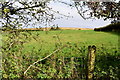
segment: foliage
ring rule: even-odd
[[[75,6],[78,11],[79,14],[85,19],[87,19],[97,17],[99,20],[99,18],[103,18],[105,20],[110,19],[114,19],[119,20],[120,19],[119,15],[120,17],[120,12],[119,14],[120,8],[119,9],[120,5],[120,2],[75,2]],[[84,9],[87,8],[89,9]]]
[[[3,56],[2,63],[3,61],[3,68],[2,66],[3,72],[3,78],[22,78],[24,76],[23,73],[23,72],[29,64],[28,64],[30,61],[29,57],[28,60],[26,57],[29,55],[27,55],[22,52],[24,48],[24,44],[30,42],[28,41],[32,39],[37,40],[39,40],[40,39],[36,37],[40,35],[39,34],[32,36],[31,32],[24,30],[24,32],[17,29],[22,29],[31,25],[32,22],[33,26],[32,24],[33,28],[36,24],[37,23],[46,25],[50,22],[55,19],[53,15],[53,12],[51,8],[49,7],[48,6],[49,0],[34,0],[30,1],[24,0],[8,0],[8,2],[1,2],[0,5],[0,9],[2,13],[0,13],[3,16],[0,19],[2,24],[2,28],[0,30],[2,32],[0,32],[4,37],[3,41],[2,42],[4,43],[1,50],[4,55]],[[24,63],[24,60],[28,61],[28,63]],[[33,54],[34,50],[30,53]],[[31,57],[34,58],[34,54],[33,56],[29,56]],[[35,53],[37,53],[36,51]]]
[[[49,29],[52,30],[59,30],[61,29],[57,26],[59,25],[54,25]]]
[[[120,19],[119,15],[120,17],[120,11],[119,13],[120,9],[120,1],[117,2],[113,1],[108,1],[107,3],[107,0],[103,1],[98,1],[90,0],[84,1],[76,0],[72,0],[71,3],[64,2],[57,0],[55,0],[65,4],[69,6],[77,9],[78,13],[82,18],[86,20],[87,19],[96,19],[96,18],[100,19],[100,18],[105,20],[109,19],[110,20],[119,20]]]
[[[3,78],[16,79],[16,78],[23,79],[29,79],[31,78],[36,79],[40,78],[39,79],[62,79],[77,79],[77,78],[81,79],[85,79],[86,77],[86,68],[87,52],[88,54],[87,46],[89,46],[85,43],[83,44],[82,42],[76,43],[76,41],[70,42],[70,41],[62,43],[64,42],[61,42],[61,43],[58,41],[54,42],[53,38],[50,42],[52,41],[54,45],[50,44],[52,45],[50,48],[48,46],[50,43],[47,43],[47,47],[43,48],[43,45],[46,45],[43,41],[42,43],[41,37],[43,37],[49,42],[47,38],[48,35],[49,41],[52,35],[59,34],[60,31],[50,31],[49,34],[45,34],[45,32],[43,31],[31,31],[25,32],[27,31],[22,31],[16,36],[12,36],[12,34],[6,33],[6,36],[4,37],[2,37],[10,42],[10,43],[5,43],[3,45],[3,49],[7,49],[2,51],[4,55],[3,56]],[[102,46],[97,47],[97,51],[95,67],[94,78],[97,79],[115,79],[115,80],[119,79],[120,68],[118,63],[120,62],[119,53],[117,47],[115,46],[106,47],[106,45],[100,45]],[[34,65],[24,74],[24,73],[29,66],[35,62],[40,59],[42,59],[48,55],[52,52],[60,47],[64,46],[65,45],[67,46],[58,51],[49,57],[39,62]],[[77,32],[79,34],[81,33],[86,34],[87,32],[87,35],[91,33],[91,34],[95,33],[91,31],[81,31],[80,33],[77,31],[72,30],[70,31],[66,30],[61,33],[61,34],[64,38],[63,34],[67,36],[72,32],[72,35],[74,32],[74,36]],[[23,49],[24,50],[26,45],[30,45],[28,44],[34,42],[36,41],[38,45],[39,43],[39,48],[34,47],[33,44],[30,46],[34,48],[30,49],[26,48],[27,49],[26,52],[23,52]],[[26,42],[22,45],[19,45],[16,41],[21,42],[19,41]],[[11,44],[11,40],[15,44],[10,47],[12,48],[9,48],[9,46]],[[33,40],[34,37],[38,37],[34,39]],[[39,34],[38,36],[35,34]],[[105,33],[101,33],[104,34],[105,36]],[[63,37],[58,36],[61,38]],[[73,37],[72,40],[74,40]],[[52,48],[51,50],[49,49],[51,48]],[[95,34],[97,33],[96,31]],[[8,38],[10,37],[11,39]],[[6,45],[7,44],[8,44],[8,46]]]
[[[110,31],[119,32],[120,30],[120,23],[113,23],[115,24],[111,24],[104,27],[96,28],[93,30],[98,31]]]
[[[2,20],[2,25],[4,28],[9,27],[10,29],[14,28],[15,29],[26,27],[31,26],[31,22],[32,23],[32,27],[33,27],[39,23],[39,24],[43,24],[46,25],[50,22],[55,19],[53,13],[55,13],[55,11],[54,11],[47,5],[51,2],[48,0],[35,0],[37,1],[33,0],[34,1],[19,0],[15,1],[17,0],[9,0],[8,2],[4,2],[0,3],[2,12],[2,16],[1,20],[2,18],[1,22]]]
[[[34,57],[33,54],[24,54],[24,55],[16,53],[19,55],[17,56],[13,56],[9,54],[7,57],[3,57],[5,58],[5,61],[3,65],[4,66],[3,77],[6,78],[25,78],[23,79],[30,78],[35,78],[33,79],[40,78],[44,79],[47,78],[57,78],[55,79],[62,78],[72,78],[70,79],[76,78],[85,79],[86,75],[85,77],[86,63],[87,47],[80,47],[81,44],[72,44],[68,43],[66,48],[63,49],[58,52],[57,52],[48,58],[38,63],[31,67],[25,75],[23,75],[23,73],[27,68],[30,65],[40,58],[41,58],[40,54],[34,54]],[[117,49],[110,49],[113,51],[107,51],[109,50],[104,47],[105,46],[101,46],[101,47],[97,49],[97,52],[94,76],[95,79],[115,79],[115,80],[120,78],[119,76],[120,68],[118,63],[120,62],[119,54],[117,51]],[[34,51],[33,53],[35,53]]]

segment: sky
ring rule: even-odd
[[[92,19],[86,20],[85,20],[78,14],[76,9],[74,8],[72,9],[66,5],[61,3],[56,3],[58,2],[55,3],[53,2],[49,5],[53,10],[58,11],[62,14],[68,15],[72,17],[68,18],[65,17],[60,19],[55,20],[53,23],[58,24],[59,27],[70,27],[85,28],[96,28],[105,26],[111,23],[112,22],[108,20],[106,21],[105,21],[101,19],[91,20]],[[70,0],[66,0],[68,1]],[[57,14],[56,16],[58,16]]]
[[[96,28],[105,26],[110,24],[112,22],[108,20],[106,21],[105,21],[101,19],[91,20],[92,19],[85,20],[78,14],[76,9],[74,8],[70,9],[72,8],[70,7],[69,6],[62,3],[56,2],[52,2],[49,4],[49,8],[50,7],[55,11],[60,11],[58,12],[64,15],[71,16],[68,18],[63,16],[63,18],[57,19],[50,24],[55,24],[59,26],[60,27],[69,27],[84,28]],[[62,1],[69,3],[72,1],[70,0],[59,0]],[[59,15],[55,14],[56,17],[60,17],[62,15]],[[37,27],[39,25],[38,23]],[[118,1],[120,0],[116,0]],[[43,25],[42,27],[44,27]],[[50,27],[49,25],[48,27]]]

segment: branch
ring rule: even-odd
[[[50,54],[43,58],[39,60],[38,60],[29,66],[24,73],[24,76],[30,68],[37,63],[48,58],[49,57],[53,54],[57,52],[67,46],[62,46],[64,47],[59,48]]]
[[[42,6],[44,5],[40,4],[38,5],[37,5],[26,7],[17,9],[14,11],[19,11],[19,10],[32,8]]]
[[[85,20],[87,19],[80,13],[80,12],[77,6],[75,6],[80,16]]]
[[[58,0],[58,2],[62,3],[69,6],[74,7],[72,4],[67,3],[60,0],[61,1]]]
[[[48,7],[47,8],[53,12],[62,16],[70,18],[68,17],[73,17],[68,15],[68,16],[65,14],[59,13],[59,11],[55,11]]]

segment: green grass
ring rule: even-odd
[[[113,34],[105,32],[98,32],[91,30],[61,30],[63,31],[57,30],[59,31],[47,31],[49,32],[37,31],[38,32],[34,31],[32,33],[34,37],[35,34],[39,34],[39,36],[37,36],[38,41],[32,39],[28,42],[30,43],[25,44],[25,50],[23,51],[28,51],[32,49],[34,46],[37,49],[42,47],[42,49],[46,51],[50,51],[54,49],[55,48],[55,44],[58,43],[60,43],[65,44],[69,42],[70,43],[83,44],[86,46],[91,45],[97,45],[95,46],[99,47],[103,45],[107,47],[111,47],[110,48],[114,47],[118,47],[118,35]]]

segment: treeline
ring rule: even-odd
[[[116,31],[114,32],[119,31],[120,31],[120,23],[113,23],[115,24],[111,24],[104,27],[96,28],[95,27],[94,31]]]

